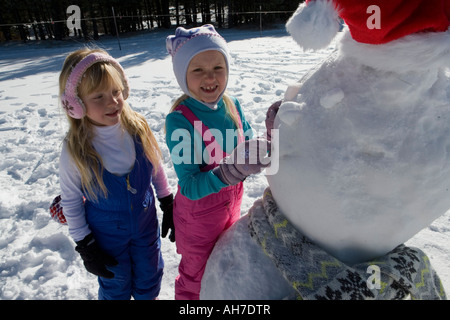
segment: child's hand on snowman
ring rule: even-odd
[[[268,155],[268,150],[270,150],[270,141],[263,138],[255,138],[241,143],[234,149],[230,156],[224,158],[219,165],[219,166],[213,169],[213,173],[224,183],[230,185],[234,185],[244,180],[248,175],[260,173],[266,167],[270,165],[270,159]]]
[[[282,102],[282,100],[279,100],[271,105],[267,111],[266,116],[265,122],[267,133],[266,133],[268,142],[269,141],[271,141],[271,129],[272,131],[274,125],[274,121],[279,109]]]

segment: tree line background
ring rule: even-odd
[[[229,28],[244,25],[256,25],[260,26],[280,22],[284,22],[288,19],[303,0],[153,0],[6,0],[0,0],[0,41],[20,40],[24,41],[35,40],[63,40],[72,37],[82,38],[86,40],[97,39],[102,35],[116,35],[116,27],[118,33],[125,33],[158,28],[169,28],[182,25],[192,27],[208,23],[212,23],[219,28]],[[69,5],[77,5],[81,10],[81,29],[67,28],[67,19],[71,16],[66,12]]]

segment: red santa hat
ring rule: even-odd
[[[384,44],[411,34],[422,32],[443,32],[448,29],[450,17],[450,0],[305,0],[298,8],[286,25],[287,30],[301,47],[314,50],[326,47],[334,38],[340,27],[339,18],[343,19],[350,31],[352,38],[358,42],[370,44]]]

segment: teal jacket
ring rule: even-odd
[[[219,192],[222,188],[227,187],[212,171],[202,172],[201,168],[207,165],[208,156],[201,135],[196,131],[192,125],[181,113],[174,111],[167,115],[166,120],[166,142],[169,149],[174,168],[178,178],[178,183],[182,194],[193,201],[204,197],[210,194]],[[237,145],[237,129],[231,119],[226,113],[225,105],[222,98],[217,105],[217,109],[213,110],[193,98],[188,98],[181,103],[189,108],[209,129],[218,143],[226,153],[230,154]],[[252,128],[246,120],[241,107],[237,99],[231,98],[235,105],[241,119],[245,137],[247,140],[253,137]]]

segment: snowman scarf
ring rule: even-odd
[[[433,269],[429,260],[425,253],[416,248],[401,245],[385,255],[375,260],[350,266],[338,260],[317,246],[293,227],[279,211],[269,188],[267,188],[262,199],[258,200],[249,211],[249,229],[251,236],[262,248],[266,255],[270,257],[285,278],[298,293],[298,298],[307,300],[312,299],[352,300],[369,299],[446,299],[445,292],[438,276]]]

